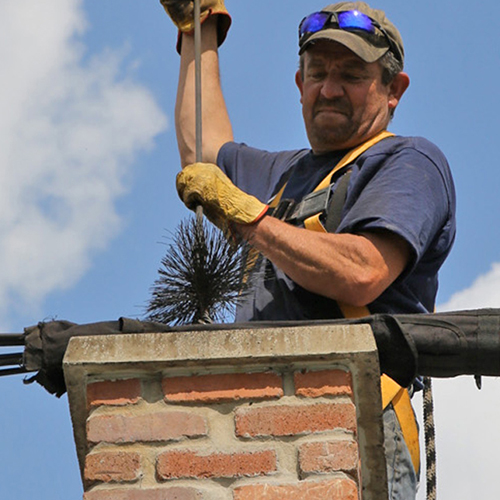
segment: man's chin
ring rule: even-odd
[[[310,135],[310,142],[314,150],[322,150],[326,151],[334,149],[344,149],[344,144],[348,144],[352,140],[353,134],[353,129],[343,126],[334,127],[326,125],[322,126],[321,123],[317,123],[316,126]]]
[[[332,131],[330,133],[342,135],[351,132],[353,127],[352,119],[347,115],[341,112],[328,110],[329,111],[322,111],[316,114],[312,123],[314,128],[319,132],[324,131]]]

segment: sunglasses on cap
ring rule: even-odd
[[[299,26],[299,45],[302,46],[309,36],[325,29],[339,29],[349,31],[365,33],[369,35],[376,35],[376,29],[384,36],[392,53],[401,61],[401,57],[399,52],[385,30],[381,27],[379,23],[360,11],[356,10],[338,12],[327,12],[321,11],[313,13],[303,19]]]

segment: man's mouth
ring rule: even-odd
[[[317,109],[316,108],[314,115],[316,116],[323,113],[326,114],[339,114],[344,116],[348,116],[348,111],[337,108],[331,107],[321,107]]]
[[[314,113],[314,116],[321,114],[321,113],[342,115],[349,118],[351,115],[351,108],[348,102],[341,99],[329,100],[323,99],[319,99],[315,104],[313,109]]]

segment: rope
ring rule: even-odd
[[[437,490],[436,459],[435,429],[434,416],[434,408],[432,388],[432,382],[430,377],[424,377],[424,383],[423,402],[424,424],[425,447],[426,453],[426,488],[427,500],[436,500]]]

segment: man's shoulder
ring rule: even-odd
[[[297,160],[311,154],[311,150],[306,148],[290,150],[271,151],[264,149],[250,146],[245,143],[231,142],[227,142],[219,149],[219,159],[230,158],[234,160],[236,156],[244,158],[257,156],[262,158],[276,161],[276,159],[280,159],[284,162]]]
[[[415,137],[393,136],[385,139],[374,145],[356,160],[353,165],[354,174],[352,183],[357,187],[352,191],[358,193],[368,185],[372,186],[376,185],[378,189],[397,185],[401,190],[403,185],[409,191],[414,189],[421,190],[426,189],[428,193],[441,189],[441,193],[450,201],[449,206],[454,206],[455,190],[452,172],[444,154],[434,143],[422,137]]]
[[[395,136],[389,137],[381,141],[368,150],[368,155],[375,155],[379,154],[390,155],[394,155],[406,150],[410,153],[418,153],[427,157],[433,161],[446,162],[446,157],[439,147],[429,140],[423,137],[417,136],[401,136],[397,135]]]
[[[266,150],[251,147],[243,143],[228,142],[222,146],[218,154],[217,164],[230,179],[239,188],[265,202],[275,193],[277,186],[281,186],[289,174],[299,161],[311,153],[307,149],[271,152]]]

